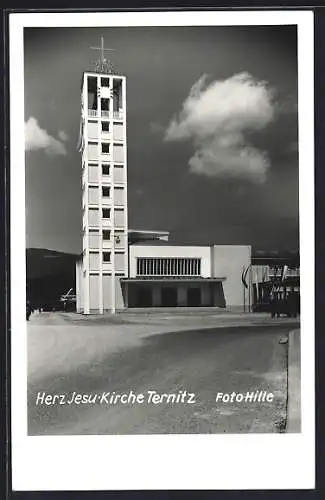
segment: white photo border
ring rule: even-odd
[[[14,491],[77,490],[152,490],[287,489],[313,489],[315,485],[315,405],[314,382],[315,376],[314,353],[314,40],[314,16],[312,11],[263,10],[259,11],[104,12],[96,13],[13,13],[9,15],[10,61],[10,127],[11,185],[10,189],[11,247],[11,337],[12,487]],[[24,27],[189,26],[289,25],[298,25],[298,98],[299,120],[299,165],[301,296],[301,386],[302,430],[301,434],[193,435],[100,436],[61,436],[35,437],[27,435],[27,332],[25,316],[26,298],[25,239],[25,163],[24,140]]]

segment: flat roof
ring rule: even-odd
[[[164,240],[162,241],[167,242],[170,234],[168,231],[150,230],[140,230],[128,229],[128,235],[129,241],[132,245],[139,243],[146,243],[150,242],[151,244],[154,242]]]

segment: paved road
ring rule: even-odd
[[[291,327],[287,322],[256,326],[237,326],[218,328],[196,329],[142,336],[132,335],[131,329],[125,336],[126,342],[117,341],[117,336],[121,340],[121,330],[111,334],[101,324],[82,327],[61,322],[51,315],[48,325],[33,323],[29,324],[29,376],[28,399],[28,422],[29,434],[34,435],[110,434],[279,432],[286,415],[287,379],[287,345],[278,342],[282,337],[286,337]],[[229,392],[270,391],[275,395],[272,403],[215,403],[217,392]],[[181,403],[147,402],[151,390],[160,394],[185,394]],[[129,395],[130,391],[144,396],[144,403],[108,403],[112,393]],[[74,393],[96,397],[96,401],[85,404],[68,403]],[[51,337],[51,345],[47,345],[37,358],[35,353],[42,340]],[[41,404],[42,396],[51,395],[47,401],[55,394],[59,395],[53,405]],[[65,351],[58,363],[60,344]],[[68,344],[59,343],[60,335]],[[189,398],[188,393],[195,394],[194,398]]]

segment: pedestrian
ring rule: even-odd
[[[275,316],[275,295],[273,291],[271,291],[269,297],[269,302],[270,308],[271,318],[274,318]]]

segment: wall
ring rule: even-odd
[[[104,310],[110,310],[111,306],[112,306],[111,302],[112,294],[112,279],[110,275],[105,275],[104,273],[103,278],[103,306]],[[121,283],[119,277],[115,277],[115,306],[117,310],[124,308],[124,301],[122,293]]]
[[[115,252],[115,268],[116,272],[124,272],[125,262],[125,255],[123,251],[123,253],[119,253]]]
[[[90,208],[88,213],[88,217],[89,225],[92,226],[99,226],[99,210],[94,208]]]
[[[114,190],[114,204],[117,205],[121,205],[123,206],[125,202],[125,193],[124,188],[120,187],[115,187]]]
[[[98,230],[91,230],[90,228],[89,233],[89,248],[92,249],[99,249],[99,245],[100,241],[99,242],[100,235]]]
[[[97,252],[91,252],[90,250],[89,255],[89,267],[91,271],[94,270],[99,270],[99,253]]]
[[[110,309],[111,305],[112,289],[111,280],[111,276],[103,274],[103,306],[104,310]]]
[[[113,139],[119,141],[123,141],[124,137],[124,131],[123,124],[121,123],[114,123],[113,126]]]
[[[88,125],[87,130],[89,140],[90,139],[98,139],[98,134],[99,136],[98,129],[98,123],[93,121],[88,121]]]
[[[114,212],[114,225],[117,227],[123,227],[124,225],[124,210],[122,209],[115,209]]]
[[[124,166],[120,165],[114,165],[114,182],[120,182],[120,183],[124,182]]]
[[[96,143],[88,143],[88,160],[90,161],[99,159],[98,158],[98,144]]]
[[[99,176],[99,169],[98,165],[89,165],[88,167],[89,177],[89,181],[92,182],[98,182]]]
[[[157,246],[145,245],[131,245],[129,250],[130,252],[130,277],[136,277],[136,263],[138,257],[148,257],[152,258],[159,257],[170,257],[193,258],[201,258],[201,271],[202,277],[211,277],[210,247],[206,246],[165,246],[161,245]]]
[[[243,270],[247,268],[251,262],[251,246],[219,245],[211,247],[211,272],[213,277],[225,277],[226,279],[223,283],[226,307],[237,306],[243,306],[244,302],[248,305],[250,292],[245,288],[242,282],[242,276]]]
[[[124,162],[124,146],[121,144],[114,144],[113,153],[113,161],[122,162]]]
[[[79,314],[83,309],[83,277],[82,264],[82,260],[80,259],[76,261],[76,310]]]
[[[98,187],[90,186],[88,189],[88,202],[89,204],[98,205],[99,201],[99,192]]]
[[[90,311],[94,311],[98,309],[99,307],[99,289],[98,285],[99,275],[97,274],[90,274],[89,277],[89,307]]]

